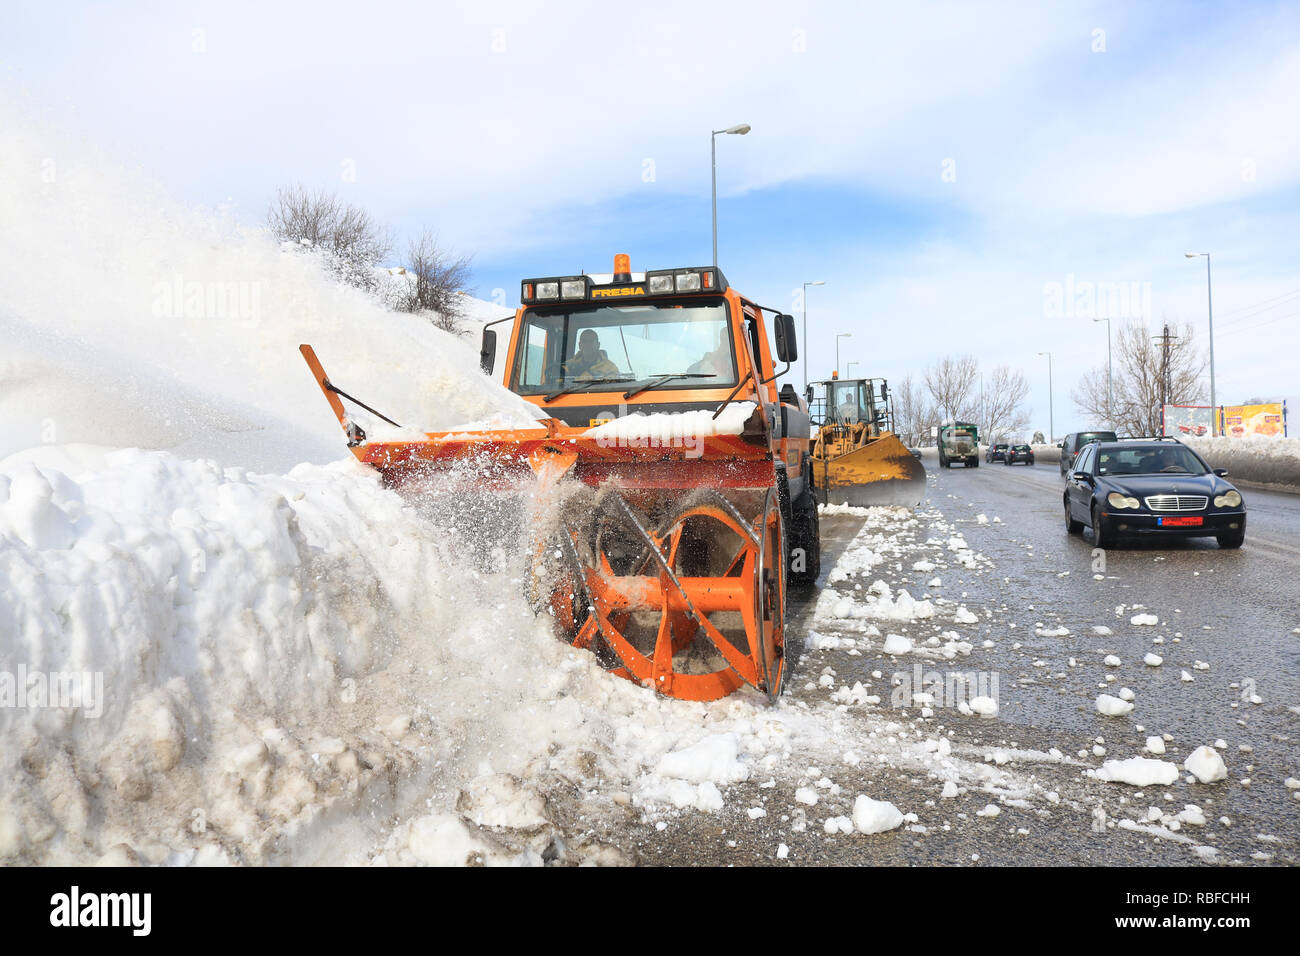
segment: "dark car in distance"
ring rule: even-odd
[[[1035,459],[1034,452],[1029,444],[1016,444],[1009,447],[1005,454],[1004,460],[1007,466],[1018,462],[1030,465],[1035,465]]]
[[[1069,474],[1071,465],[1075,457],[1084,446],[1093,441],[1113,442],[1117,440],[1116,432],[1111,431],[1087,431],[1067,434],[1059,446],[1060,450],[1060,473],[1063,478]]]
[[[1108,547],[1121,537],[1215,537],[1221,548],[1239,548],[1244,542],[1247,512],[1240,492],[1226,479],[1226,469],[1212,469],[1194,450],[1171,438],[1088,443],[1077,455],[1063,496],[1067,532],[1079,534],[1086,525],[1092,528],[1097,547]]]
[[[1007,451],[1010,446],[1006,443],[996,443],[990,445],[986,453],[986,463],[990,463],[998,461],[1004,461]]]

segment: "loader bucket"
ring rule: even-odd
[[[868,443],[851,451],[825,458],[813,457],[813,468],[819,499],[826,504],[845,504],[864,507],[883,505],[917,506],[924,496],[926,488],[926,473],[922,464],[894,434],[886,432]]]

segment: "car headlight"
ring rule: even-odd
[[[1117,492],[1112,492],[1107,497],[1107,502],[1113,507],[1117,509],[1136,509],[1140,507],[1140,503],[1137,498],[1126,496]]]
[[[1214,503],[1216,507],[1239,507],[1242,502],[1242,497],[1236,490],[1232,490],[1223,495],[1214,497]]]

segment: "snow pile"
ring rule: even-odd
[[[1236,437],[1228,436],[1194,438],[1180,437],[1182,441],[1200,453],[1211,467],[1228,469],[1228,481],[1238,479],[1294,489],[1300,487],[1300,437],[1274,438],[1261,435]]]
[[[301,461],[329,462],[344,453],[343,434],[298,351],[299,343],[312,343],[333,382],[402,424],[435,431],[498,415],[523,425],[537,417],[534,408],[477,373],[475,346],[432,327],[427,318],[386,311],[372,296],[330,279],[315,256],[283,251],[268,235],[238,229],[229,219],[183,209],[150,185],[84,146],[42,129],[21,106],[0,95],[0,327],[0,361],[0,458],[33,446],[76,443],[144,447],[261,469],[286,470]],[[378,421],[353,408],[363,428]]]

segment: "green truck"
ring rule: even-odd
[[[975,424],[957,421],[949,421],[940,426],[938,435],[939,457],[940,467],[949,468],[955,462],[961,462],[968,468],[979,466],[979,443],[978,428]]]

